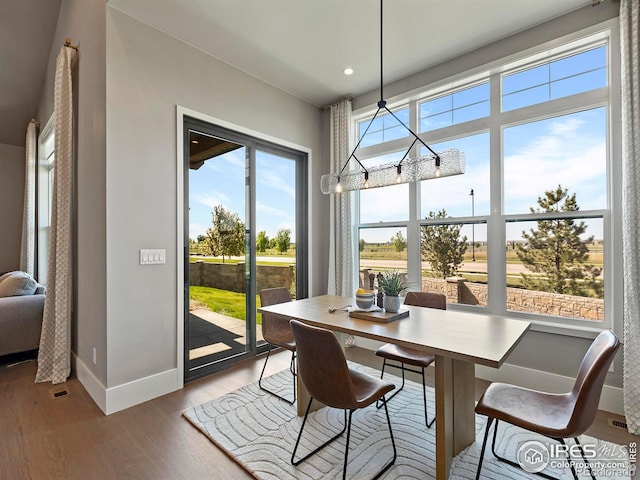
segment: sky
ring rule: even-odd
[[[240,220],[246,224],[245,191],[245,148],[241,148],[226,154],[207,160],[199,170],[189,170],[189,237],[195,239],[212,226],[212,211],[217,204],[239,216]],[[269,238],[274,238],[279,229],[290,229],[291,239],[295,243],[295,162],[291,159],[280,157],[258,150],[256,154],[256,223],[257,231],[266,231]]]
[[[606,172],[606,109],[601,107],[504,128],[502,134],[503,213],[508,214],[523,214],[536,207],[538,197],[560,185],[575,193],[580,210],[607,209]],[[486,132],[431,145],[436,152],[458,147],[466,156],[466,172],[462,175],[421,181],[420,217],[424,218],[432,211],[446,210],[448,216],[482,216],[490,213],[490,135]],[[555,99],[606,85],[606,48],[601,46],[585,52],[511,74],[503,78],[502,108],[506,111]],[[198,170],[190,170],[190,238],[195,238],[211,226],[211,213],[215,205],[222,205],[245,221],[245,148],[209,160]],[[265,230],[271,239],[279,229],[289,229],[295,243],[295,161],[258,151],[256,155],[256,199],[257,231]],[[489,111],[489,83],[483,83],[420,104],[420,129],[424,131],[487,116]],[[360,223],[403,221],[409,218],[408,184],[360,191]],[[405,136],[408,132],[388,115],[376,119],[362,145],[367,145]],[[507,241],[521,239],[523,230],[532,227],[524,222],[507,223]],[[363,237],[368,242],[389,241],[387,229],[368,229]],[[602,239],[602,219],[587,220],[587,234]],[[397,159],[398,154],[366,160],[365,166]],[[486,240],[486,228],[477,226],[474,233],[477,241]],[[408,108],[396,113],[403,122],[408,122]],[[360,123],[360,136],[369,122]]]

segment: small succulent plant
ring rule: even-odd
[[[378,276],[378,287],[386,296],[399,296],[403,292],[408,289],[409,285],[406,281],[406,274],[396,271],[387,271]]]

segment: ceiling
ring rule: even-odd
[[[319,107],[348,95],[357,95],[379,88],[380,76],[379,20],[379,1],[372,0],[108,0],[108,5],[136,18],[264,81]],[[384,82],[389,83],[479,47],[592,3],[587,0],[387,0],[384,12]],[[0,6],[0,143],[23,146],[27,122],[35,115],[43,84],[61,0],[2,0]],[[348,65],[356,72],[349,78],[342,73]]]
[[[46,73],[52,41],[56,26],[61,0],[2,0],[0,6],[0,143],[24,146],[27,126],[29,122],[36,114]]]
[[[322,106],[348,95],[357,95],[380,87],[379,1],[372,0],[108,0],[109,5],[190,44],[215,57],[316,106]],[[388,83],[579,8],[591,5],[593,0],[388,0],[384,5],[384,82]],[[356,72],[349,78],[342,73],[348,65]]]

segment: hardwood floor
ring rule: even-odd
[[[184,389],[106,417],[93,402],[77,379],[72,378],[65,385],[68,395],[56,398],[51,394],[59,389],[49,384],[34,384],[36,361],[0,366],[0,480],[47,479],[221,479],[228,480],[253,478],[181,417],[182,410],[222,395],[258,379],[264,359],[263,355],[255,359],[249,359],[225,371],[186,385]],[[607,418],[625,419],[601,411],[589,434],[619,443],[639,440],[620,428],[607,425]],[[346,355],[352,360],[378,368],[380,361],[372,352],[358,348],[349,348]],[[283,351],[271,355],[267,374],[288,368],[290,353]],[[486,382],[476,381],[476,395],[480,395],[486,386]]]

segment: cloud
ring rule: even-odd
[[[295,200],[295,178],[287,179],[283,172],[277,170],[262,168],[258,167],[257,174],[257,181],[261,188],[264,188],[272,190],[277,190],[283,193],[289,197]]]
[[[218,205],[222,205],[226,208],[228,208],[227,206],[230,202],[230,198],[226,195],[218,191],[216,195],[210,194],[196,194],[191,197],[191,200],[199,203],[208,207],[213,211],[213,208]]]
[[[293,210],[285,210],[270,206],[263,202],[256,201],[256,210],[258,215],[265,215],[274,216],[278,217],[291,218],[293,214]]]
[[[189,238],[193,239],[197,239],[198,235],[204,235],[209,227],[210,226],[194,223],[190,223],[189,226]]]

